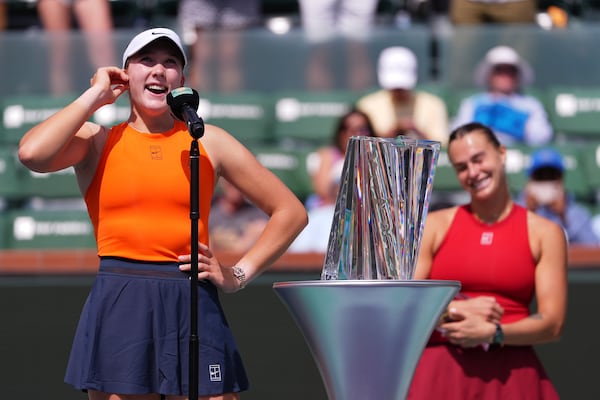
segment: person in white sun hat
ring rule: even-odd
[[[552,141],[553,135],[553,130],[543,105],[537,98],[523,93],[523,89],[534,82],[534,74],[532,68],[513,48],[506,46],[498,46],[489,50],[475,70],[475,84],[486,89],[482,92],[475,94],[462,100],[456,116],[452,123],[454,128],[470,122],[480,122],[492,128],[499,139],[505,145],[524,144],[534,146],[544,145]]]

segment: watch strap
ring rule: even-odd
[[[493,339],[492,344],[502,346],[504,342],[504,333],[502,327],[500,323],[496,323],[496,330]]]

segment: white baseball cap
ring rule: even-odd
[[[416,86],[417,80],[417,60],[415,55],[410,49],[403,47],[388,47],[380,53],[378,64],[378,75],[379,85],[384,89],[412,89]]]
[[[164,38],[170,39],[180,51],[183,62],[183,66],[187,65],[187,60],[183,46],[179,36],[173,30],[166,28],[153,28],[144,31],[135,36],[129,43],[123,54],[123,68],[125,68],[126,63],[129,58],[157,39]]]
[[[518,53],[513,48],[506,46],[496,46],[487,52],[484,59],[478,64],[475,74],[475,83],[480,86],[486,86],[492,69],[496,65],[513,65],[518,68],[519,72],[520,83],[523,85],[533,84],[534,76],[533,70],[529,63],[522,59]]]

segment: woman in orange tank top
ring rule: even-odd
[[[457,128],[449,137],[448,154],[462,187],[470,194],[471,200],[469,204],[431,212],[427,217],[415,275],[415,279],[445,279],[461,281],[461,293],[452,301],[425,349],[414,375],[408,398],[412,400],[448,399],[452,400],[559,399],[558,395],[531,346],[559,340],[565,319],[567,298],[567,245],[564,233],[560,226],[513,203],[510,194],[504,169],[506,150],[488,127],[478,123],[470,123]],[[534,298],[538,311],[530,315],[529,307]]]
[[[152,28],[134,37],[123,54],[123,65],[99,68],[91,80],[91,86],[70,104],[26,133],[20,142],[19,157],[29,169],[40,172],[50,172],[73,166],[95,230],[100,260],[99,271],[80,317],[65,377],[66,382],[88,393],[89,399],[183,400],[189,392],[188,357],[190,298],[189,278],[191,255],[189,172],[190,135],[185,124],[174,119],[166,100],[172,90],[184,85],[185,52],[178,35],[170,29]],[[199,139],[200,169],[198,288],[199,395],[204,399],[239,399],[239,393],[249,387],[238,350],[219,302],[218,291],[229,293],[238,291],[254,279],[282,254],[307,223],[306,211],[294,194],[229,133],[215,126],[206,125],[203,136]],[[254,245],[232,266],[222,265],[212,252],[208,240],[208,219],[213,188],[219,177],[225,178],[269,216],[269,221]],[[132,110],[128,120],[113,127],[104,127],[87,120],[102,106],[113,103],[127,91]]]

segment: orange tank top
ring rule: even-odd
[[[150,134],[138,132],[125,123],[112,127],[103,150],[95,175],[85,195],[88,212],[94,228],[99,256],[114,256],[146,261],[177,261],[177,255],[190,254],[191,246],[190,196],[190,163],[189,156],[192,139],[184,123],[177,120],[172,130],[161,134]],[[214,186],[214,168],[203,146],[199,143],[200,156],[199,167],[199,206],[198,235],[199,241],[208,244],[208,221]]]

